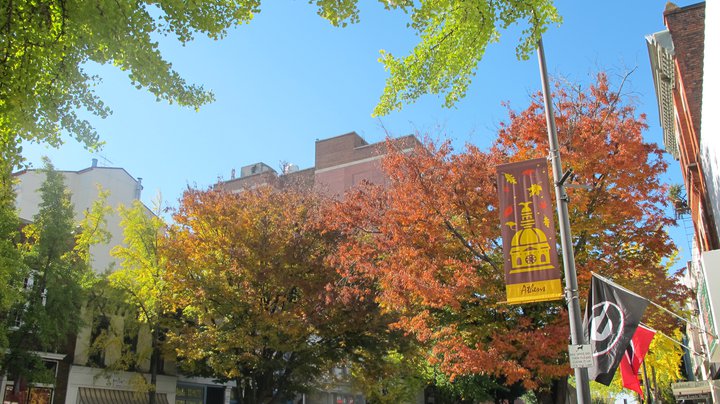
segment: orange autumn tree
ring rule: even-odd
[[[668,185],[662,182],[661,176],[668,169],[661,150],[656,144],[643,142],[643,132],[648,128],[644,113],[637,116],[635,106],[618,91],[612,91],[606,74],[599,74],[596,82],[584,92],[578,87],[557,86],[555,94],[556,120],[562,158],[567,167],[573,169],[575,182],[590,189],[568,189],[574,252],[580,285],[589,285],[592,270],[656,302],[661,302],[671,307],[685,298],[687,290],[678,283],[678,274],[668,274],[667,261],[674,259],[676,248],[666,229],[675,223],[666,210],[669,202],[667,197]],[[548,144],[542,100],[538,93],[527,109],[521,112],[510,111],[510,123],[502,125],[492,152],[512,161],[547,156]],[[651,306],[643,321],[670,333],[676,323]],[[581,288],[582,297],[586,296],[587,290]]]
[[[463,152],[454,152],[450,144],[430,142],[408,154],[395,149],[383,160],[389,183],[385,187],[368,186],[353,193],[339,205],[333,227],[348,235],[336,255],[336,263],[346,277],[370,279],[377,289],[377,299],[386,309],[402,316],[395,325],[426,345],[429,361],[450,376],[482,374],[491,376],[509,386],[521,384],[534,392],[543,403],[556,401],[567,386],[567,377],[571,372],[566,359],[569,331],[564,301],[510,306],[505,301],[495,169],[498,164],[547,156],[547,134],[541,95],[535,94],[528,108],[521,112],[510,111],[510,121],[500,127],[498,138],[488,152],[469,145]],[[665,229],[673,221],[663,212],[666,201],[660,177],[667,167],[657,146],[643,142],[642,135],[647,126],[643,115],[636,116],[635,107],[610,89],[605,75],[599,75],[596,83],[586,91],[560,86],[556,88],[557,121],[563,162],[576,171],[577,181],[592,187],[588,190],[571,190],[571,218],[582,299],[586,296],[591,271],[596,271],[645,296],[671,304],[682,299],[684,290],[666,272],[664,263],[676,250]],[[650,309],[649,324],[659,326],[673,323]]]
[[[371,300],[345,299],[334,292],[341,279],[337,272],[326,264],[326,258],[335,248],[335,235],[321,227],[322,199],[309,192],[262,187],[236,194],[214,190],[203,191],[194,189],[186,191],[174,216],[176,225],[172,226],[162,249],[167,258],[167,291],[164,300],[177,314],[178,322],[168,333],[168,345],[173,346],[186,372],[237,382],[239,402],[244,404],[285,402],[306,391],[316,379],[337,363],[352,359],[360,347],[367,347],[363,354],[383,346],[387,321]]]

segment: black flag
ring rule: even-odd
[[[589,378],[605,385],[609,385],[612,380],[621,359],[639,324],[648,303],[645,299],[631,292],[606,282],[593,274],[590,292],[584,318],[583,325],[586,340],[591,344],[593,354],[594,366],[588,369]]]

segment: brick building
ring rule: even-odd
[[[230,180],[218,182],[215,188],[235,192],[263,184],[267,184],[280,187],[287,186],[298,186],[306,188],[314,188],[329,195],[341,197],[344,192],[365,180],[378,184],[384,183],[385,179],[379,163],[386,152],[387,142],[370,143],[354,132],[316,141],[315,146],[315,166],[300,170],[297,166],[287,163],[279,173],[265,163],[257,163],[242,167],[240,177],[235,177],[234,170]],[[406,152],[420,143],[415,136],[409,135],[392,140],[394,146]]]
[[[720,350],[718,338],[720,331],[720,187],[720,137],[716,134],[720,128],[718,88],[719,81],[715,78],[718,64],[717,40],[720,40],[720,30],[705,22],[720,17],[720,6],[711,2],[679,7],[669,2],[663,14],[666,30],[647,36],[648,48],[666,149],[679,163],[686,195],[676,192],[670,195],[679,218],[689,214],[694,232],[692,261],[688,262],[687,283],[696,293],[696,298],[690,304],[691,313],[696,313],[694,321],[699,326],[688,326],[687,333],[689,349],[685,359],[689,381],[672,387],[677,399],[703,396],[715,403],[720,399]]]

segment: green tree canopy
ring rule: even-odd
[[[62,174],[55,171],[46,159],[46,179],[39,190],[41,197],[38,213],[33,217],[33,222],[23,228],[24,241],[21,249],[23,262],[22,272],[11,284],[20,296],[11,309],[2,327],[8,330],[9,349],[0,365],[0,369],[13,376],[15,380],[25,380],[31,382],[47,382],[50,376],[36,352],[63,352],[81,324],[79,315],[84,293],[84,285],[89,273],[82,242],[77,245],[73,209],[69,193],[65,187]]]
[[[21,0],[17,1],[3,1],[0,19],[0,137],[3,149],[17,149],[21,141],[41,142],[56,147],[62,143],[61,132],[66,131],[86,147],[93,148],[99,145],[98,135],[89,122],[78,115],[80,108],[100,117],[106,117],[110,110],[96,95],[93,88],[100,78],[87,73],[87,63],[112,64],[128,72],[131,83],[137,87],[147,89],[159,99],[196,108],[212,100],[212,95],[200,86],[188,84],[162,56],[158,48],[157,34],[172,36],[184,44],[200,33],[216,39],[224,36],[229,26],[251,20],[260,3],[252,0],[186,2],[179,0],[143,1],[139,2],[102,0],[89,4],[81,1]]]
[[[19,251],[17,245],[20,222],[14,204],[15,196],[13,189],[12,165],[6,160],[0,158],[0,323],[9,315],[8,311],[18,299],[19,295],[18,290],[15,284],[20,281],[21,263]],[[0,326],[0,361],[4,354],[7,343],[6,335],[7,329]]]
[[[166,271],[164,256],[160,255],[159,248],[166,226],[162,219],[148,210],[140,201],[135,200],[131,207],[120,206],[118,210],[124,234],[124,244],[113,247],[112,255],[121,260],[121,268],[108,276],[110,285],[122,290],[126,303],[137,310],[137,316],[141,323],[147,325],[150,335],[149,353],[138,350],[136,361],[150,360],[150,375],[149,404],[156,403],[156,390],[158,369],[161,358],[161,339],[163,323],[173,314],[166,311],[167,306],[162,305],[160,297],[168,291],[164,279]],[[159,204],[156,213],[160,213]]]
[[[537,40],[550,24],[562,21],[550,0],[512,1],[483,0],[470,2],[459,0],[424,0],[411,6],[412,27],[419,35],[421,40],[409,55],[399,58],[382,50],[380,59],[390,74],[382,96],[374,111],[374,115],[385,115],[392,111],[401,109],[404,104],[411,103],[424,94],[445,94],[445,107],[451,107],[465,95],[478,64],[483,57],[488,44],[499,41],[501,30],[525,21],[527,25],[516,48],[517,57],[525,60],[535,48]]]
[[[469,2],[461,0],[424,0],[420,1],[404,0],[379,0],[386,9],[401,9],[410,15],[411,21],[408,25],[419,35],[420,41],[409,55],[400,58],[382,50],[380,60],[390,74],[379,102],[374,111],[374,115],[385,115],[395,110],[400,110],[404,104],[411,103],[426,94],[445,94],[445,107],[451,107],[464,96],[478,64],[482,58],[488,45],[499,40],[501,31],[513,25],[524,23],[525,27],[522,31],[516,50],[518,58],[527,59],[536,46],[537,41],[550,24],[560,23],[561,19],[551,0],[532,0],[526,1],[508,0],[481,0]],[[309,0],[319,7],[318,14],[330,21],[334,26],[343,26],[360,21],[357,0]]]

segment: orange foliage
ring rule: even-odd
[[[391,148],[383,163],[390,182],[384,187],[368,185],[347,195],[344,201],[336,203],[326,226],[346,235],[331,261],[348,281],[345,293],[373,294],[382,307],[401,316],[394,325],[427,346],[429,359],[450,375],[481,373],[503,378],[508,385],[521,380],[527,388],[539,389],[570,373],[566,355],[569,336],[567,314],[562,302],[517,306],[505,305],[495,167],[501,163],[547,156],[547,135],[541,95],[535,94],[528,108],[521,112],[509,111],[511,121],[501,126],[495,145],[486,153],[471,145],[457,154],[448,142],[437,144],[427,141],[410,154]],[[642,133],[646,128],[644,116],[636,117],[634,108],[609,89],[606,76],[599,74],[597,83],[584,92],[569,87],[556,87],[557,122],[563,162],[576,171],[578,182],[592,186],[592,190],[571,190],[571,214],[581,295],[586,297],[591,271],[596,271],[648,297],[669,302],[678,302],[685,293],[674,278],[668,278],[663,264],[675,249],[664,228],[673,221],[665,215],[665,187],[659,180],[666,167],[658,146],[643,142]]]
[[[573,241],[579,285],[590,285],[591,270],[608,277],[640,294],[656,301],[671,304],[682,300],[687,290],[678,285],[676,277],[669,277],[665,269],[665,261],[671,257],[676,249],[665,228],[675,222],[666,213],[667,201],[667,185],[660,181],[668,165],[662,158],[663,152],[656,144],[644,143],[642,136],[646,126],[644,113],[637,117],[634,105],[624,103],[619,93],[610,90],[607,76],[601,73],[596,82],[584,93],[577,88],[557,87],[555,95],[556,121],[563,163],[574,170],[577,183],[591,186],[591,190],[568,189]],[[548,144],[542,99],[538,93],[527,109],[519,113],[510,110],[510,123],[502,126],[492,152],[512,161],[547,156]],[[659,319],[660,313],[651,308],[649,312],[650,322],[663,329],[672,329],[674,322]],[[581,297],[586,297],[587,289],[581,288]]]
[[[236,194],[217,191],[187,190],[183,196],[180,207],[174,216],[176,223],[169,232],[163,251],[168,258],[166,303],[178,316],[178,322],[168,336],[169,344],[181,358],[186,370],[237,382],[244,403],[275,402],[289,399],[329,368],[352,354],[352,349],[370,346],[380,351],[388,321],[376,312],[374,301],[354,301],[350,304],[331,304],[342,300],[333,293],[342,279],[325,261],[335,246],[334,235],[320,227],[321,198],[309,193],[263,187]]]

